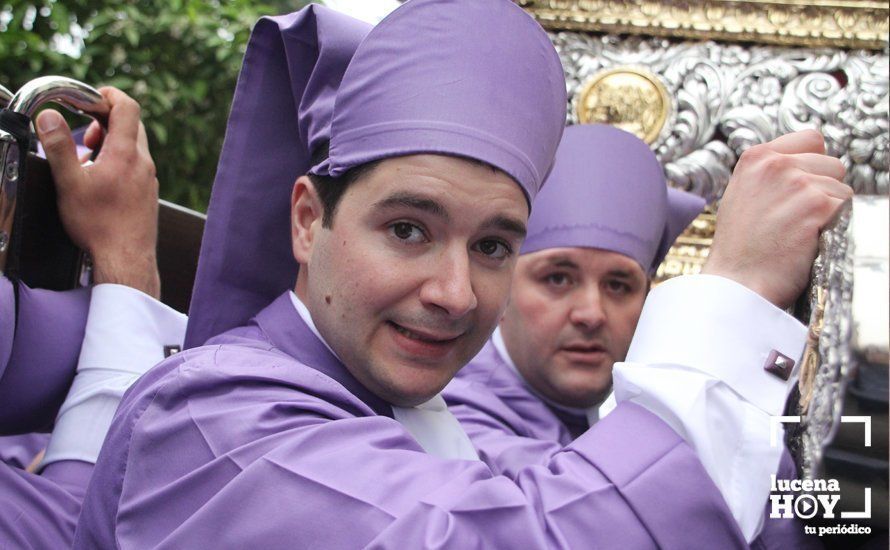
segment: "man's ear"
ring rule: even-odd
[[[291,203],[291,226],[293,255],[297,262],[304,265],[308,264],[317,234],[322,225],[323,207],[316,190],[310,179],[305,174],[297,179],[293,187]]]

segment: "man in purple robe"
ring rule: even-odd
[[[485,461],[511,472],[543,459],[541,441],[550,443],[550,455],[567,445],[615,406],[611,396],[613,364],[625,360],[653,275],[677,236],[705,207],[704,199],[667,186],[660,164],[647,144],[628,132],[608,125],[579,125],[567,127],[545,186],[535,199],[504,317],[479,355],[461,370],[443,394]],[[504,433],[521,437],[502,440],[509,450],[495,447],[479,437],[493,437],[499,432],[491,427],[503,428]],[[512,444],[528,442],[528,457]]]
[[[494,471],[512,476],[532,464],[544,464],[616,407],[611,393],[613,364],[624,361],[652,278],[677,236],[705,207],[704,199],[666,186],[661,165],[647,144],[628,132],[607,125],[580,125],[567,127],[546,185],[536,198],[513,281],[510,300],[500,324],[482,350],[445,389],[443,395],[482,458]],[[800,547],[812,541],[804,538],[803,526],[791,520],[765,518],[764,530],[754,547]],[[786,452],[779,474],[787,478],[795,475],[792,462]],[[666,391],[682,396],[687,389],[680,384]],[[731,461],[732,456],[714,456],[719,463]],[[704,464],[709,471],[717,470],[718,464]]]
[[[101,90],[111,107],[108,132],[101,152],[93,165],[81,166],[70,132],[61,115],[51,110],[41,114],[36,123],[57,185],[60,213],[67,231],[93,258],[95,287],[71,292],[48,292],[0,278],[0,306],[3,310],[0,345],[0,409],[5,433],[26,432],[55,425],[47,441],[34,433],[3,442],[20,455],[20,464],[0,463],[0,548],[70,548],[84,493],[112,417],[123,394],[139,375],[163,358],[163,343],[182,342],[186,318],[157,301],[160,291],[154,246],[157,229],[157,184],[137,103],[118,90],[108,88]],[[23,470],[35,449],[11,447],[48,441],[47,451],[37,468],[40,475]],[[100,136],[97,126],[87,141],[95,143]]]
[[[119,407],[88,490],[75,539],[75,548],[186,548],[531,547],[742,548],[755,530],[735,490],[721,491],[701,463],[700,433],[686,434],[671,402],[629,376],[624,387],[616,381],[617,408],[547,462],[507,477],[480,460],[438,392],[480,350],[503,313],[530,206],[552,163],[563,126],[566,99],[562,68],[547,35],[524,11],[508,0],[413,0],[396,9],[374,29],[319,6],[258,22],[245,55],[211,201],[187,333],[187,350],[152,369],[133,386]],[[790,303],[806,282],[819,228],[842,202],[837,161],[818,154],[822,137],[813,132],[785,136],[743,158],[727,196],[708,277],[671,286],[642,318],[636,369],[677,362],[727,379],[752,378],[762,398],[752,397],[752,422],[786,390],[786,380],[761,376],[770,348],[795,357],[804,343],[805,329],[773,305]],[[677,301],[689,301],[685,316],[705,315],[717,327],[715,340],[733,332],[733,319],[757,317],[765,331],[739,335],[729,359],[705,349],[696,357],[680,342],[661,343],[651,329]],[[769,456],[744,456],[737,463],[757,475],[748,490],[766,492],[775,467]],[[807,229],[781,239],[776,236],[793,220],[805,219]],[[778,270],[767,261],[779,240],[788,249]],[[722,318],[707,308],[721,292],[736,295],[718,299]],[[751,237],[759,245],[737,255]]]

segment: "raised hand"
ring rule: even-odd
[[[741,156],[725,193],[718,213],[716,233],[709,258],[702,272],[730,278],[750,288],[782,309],[789,307],[807,285],[813,261],[817,253],[819,232],[831,222],[844,202],[852,197],[853,190],[843,182],[845,168],[839,160],[826,155],[823,136],[815,130],[806,130],[782,136],[768,143],[751,147]]]
[[[116,283],[133,287],[157,298],[161,295],[156,256],[158,205],[158,185],[144,127],[140,120],[140,107],[133,99],[115,88],[107,87],[99,90],[111,106],[107,131],[101,151],[93,164],[82,165],[77,156],[70,130],[60,113],[50,110],[42,112],[37,119],[37,129],[56,183],[60,216],[69,235],[76,244],[90,253],[94,263],[93,283]],[[101,129],[95,122],[85,136],[86,145],[96,147],[102,137]]]

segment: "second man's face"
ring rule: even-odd
[[[624,360],[642,309],[648,286],[647,277],[638,263],[626,256],[610,251],[586,248],[558,248],[523,255],[518,262],[510,302],[500,326],[505,343],[512,359],[525,380],[536,391],[550,400],[568,407],[590,407],[602,401],[610,391],[612,364]]]
[[[524,235],[529,210],[523,192],[509,176],[490,167],[458,158],[433,155],[419,155],[385,160],[346,190],[335,212],[332,227],[323,229],[320,218],[312,224],[312,246],[305,263],[307,279],[304,299],[320,332],[353,375],[371,391],[395,405],[412,406],[432,398],[478,352],[498,322],[508,300],[512,275]]]

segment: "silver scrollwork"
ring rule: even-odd
[[[550,35],[563,61],[570,98],[574,99],[587,80],[600,71],[621,66],[643,67],[659,76],[672,97],[673,107],[660,137],[652,144],[672,184],[716,201],[722,195],[738,156],[749,146],[771,140],[782,133],[807,128],[817,128],[825,135],[827,152],[839,157],[847,167],[847,181],[857,194],[872,195],[890,193],[890,141],[888,67],[888,53],[737,45],[708,42],[669,41],[657,38],[601,36],[564,32]],[[571,100],[566,118],[569,123],[578,122]]]

